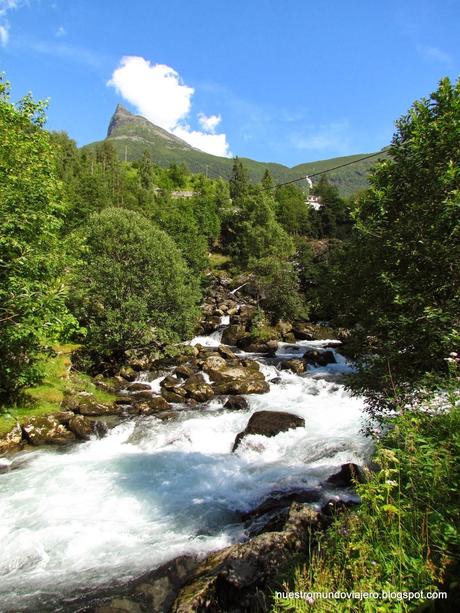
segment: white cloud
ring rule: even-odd
[[[437,47],[427,46],[422,46],[417,46],[417,50],[424,58],[429,60],[434,61],[445,64],[452,64],[452,58],[449,54]]]
[[[67,35],[67,33],[66,29],[62,26],[60,26],[57,30],[55,34],[55,36],[59,38]]]
[[[24,4],[24,0],[0,0],[0,44],[5,47],[9,41],[9,34],[10,26],[9,22],[7,18],[7,13],[13,9],[19,8],[20,5]]]
[[[201,111],[198,115],[198,120],[203,130],[208,133],[214,134],[217,126],[221,121],[221,115],[213,115],[207,116],[203,113]]]
[[[231,156],[226,138],[226,134],[210,134],[195,130],[191,130],[189,126],[178,126],[172,131],[175,135],[184,140],[192,146],[213,155],[227,157]]]
[[[162,64],[153,64],[142,57],[134,56],[124,56],[107,84],[112,87],[126,100],[135,106],[139,113],[155,124],[171,132],[197,148],[214,155],[231,156],[225,134],[214,134],[215,128],[221,120],[220,115],[206,116],[200,112],[198,119],[204,131],[192,130],[187,122],[190,115],[194,88],[185,85],[176,70],[169,66]]]
[[[8,27],[5,23],[4,25],[0,25],[0,43],[2,46],[6,46],[8,42],[9,38],[9,29]]]

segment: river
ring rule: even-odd
[[[239,523],[239,513],[251,510],[272,491],[318,486],[344,462],[365,463],[371,451],[371,443],[361,432],[365,418],[362,399],[350,396],[336,376],[349,372],[351,367],[335,349],[337,363],[321,368],[309,367],[308,372],[298,375],[275,367],[280,358],[298,357],[309,347],[327,345],[327,341],[314,343],[303,341],[293,345],[282,344],[275,359],[256,357],[267,380],[277,378],[266,395],[248,395],[249,409],[242,411],[224,411],[222,400],[213,400],[200,408],[178,411],[176,420],[162,421],[154,417],[131,419],[112,429],[106,437],[73,446],[67,450],[41,450],[28,454],[21,468],[0,475],[0,611],[60,611],[63,596],[135,577],[182,553],[205,553],[246,538],[245,526]],[[236,434],[245,428],[250,416],[259,409],[291,412],[305,419],[305,427],[283,432],[272,438],[252,435],[245,438],[234,454],[231,450]],[[213,346],[220,342],[219,332],[193,340]],[[323,487],[323,499],[338,493]],[[152,380],[152,388],[157,389],[160,380]]]

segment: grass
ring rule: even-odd
[[[231,261],[230,256],[214,252],[209,254],[208,258],[210,270],[218,270],[225,269]]]
[[[48,359],[44,364],[45,374],[43,381],[40,385],[25,390],[22,401],[16,406],[4,407],[0,415],[0,437],[11,430],[18,420],[21,424],[26,418],[54,413],[60,410],[60,405],[66,391],[86,391],[92,393],[99,402],[113,402],[113,396],[96,387],[89,376],[82,373],[70,372],[71,362],[71,353],[79,346],[70,344],[55,346],[56,355]]]
[[[362,503],[356,511],[339,516],[328,531],[320,537],[304,564],[295,566],[282,591],[325,592],[409,592],[451,590],[446,611],[460,610],[459,590],[460,550],[460,407],[455,405],[456,395],[449,410],[441,413],[408,411],[394,420],[391,428],[380,444],[375,459],[380,469],[371,476],[370,481],[357,487]],[[318,611],[383,612],[398,611],[433,610],[430,600],[352,600],[317,599],[312,602],[302,599],[282,600],[274,600],[273,611]]]

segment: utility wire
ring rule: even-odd
[[[284,182],[278,184],[270,187],[263,188],[261,191],[271,190],[286,185],[291,184],[325,174],[344,167],[366,160],[375,157],[384,155],[385,154],[384,150],[376,153],[367,155],[355,160],[350,161],[336,166],[325,170],[310,174],[294,179]]]

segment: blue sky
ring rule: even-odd
[[[48,128],[65,130],[81,145],[103,138],[116,103],[121,103],[134,112],[139,112],[194,144],[211,152],[237,155],[292,165],[306,161],[377,150],[390,141],[396,119],[407,110],[413,101],[432,92],[442,76],[458,77],[460,60],[460,0],[315,0],[188,0],[130,0],[0,0],[0,68],[12,84],[13,99],[31,90],[35,98],[50,98]]]

